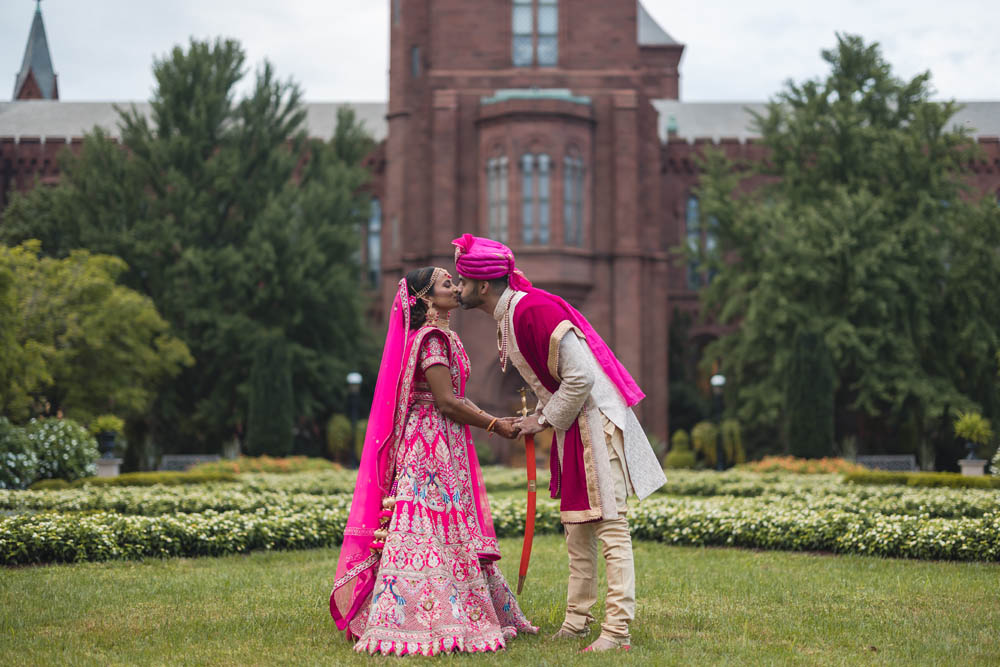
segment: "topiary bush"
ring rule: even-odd
[[[721,426],[724,452],[727,462],[731,465],[738,465],[746,462],[746,455],[742,439],[742,433],[740,425],[738,421],[734,419],[727,419],[722,422]]]
[[[367,427],[367,419],[363,419],[357,421],[354,437],[354,454],[356,458],[356,461],[360,462],[363,451]]]
[[[0,489],[25,489],[36,479],[39,465],[38,457],[24,429],[17,427],[4,417],[0,417]]]
[[[664,467],[670,469],[695,468],[695,457],[693,452],[690,447],[690,438],[685,430],[681,429],[674,433],[671,439],[671,449],[664,458],[662,463]]]
[[[351,429],[350,420],[343,414],[334,414],[327,423],[326,435],[327,445],[327,454],[332,460],[344,463],[349,462],[354,450],[351,440]]]
[[[95,476],[97,471],[96,462],[99,456],[96,440],[85,428],[73,420],[53,418],[31,419],[25,428],[25,432],[39,460],[37,479],[62,479],[70,481],[85,477]]]
[[[691,436],[694,451],[700,454],[708,467],[714,468],[717,461],[717,440],[718,430],[715,424],[707,421],[702,421],[692,429]]]

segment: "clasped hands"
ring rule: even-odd
[[[544,430],[546,426],[539,424],[537,414],[525,417],[517,416],[498,418],[494,426],[493,432],[507,439],[514,439],[522,435],[532,435]]]

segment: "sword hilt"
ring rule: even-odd
[[[526,396],[527,388],[522,386],[519,391],[521,398],[521,402],[522,406],[521,411],[522,417],[526,417],[528,415],[527,400]]]

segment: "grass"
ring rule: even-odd
[[[580,664],[698,665],[733,664],[1000,664],[1000,566],[993,564],[888,560],[866,557],[675,547],[636,541],[638,616],[633,626],[633,650],[629,655],[576,655],[585,642],[558,643],[547,639],[562,621],[565,596],[566,558],[561,536],[537,537],[528,580],[520,602],[531,620],[542,627],[539,636],[518,637],[505,652],[494,655],[441,657],[443,663],[547,665]],[[341,665],[383,663],[397,659],[360,656],[352,652],[328,615],[328,594],[336,565],[336,549],[293,552],[261,552],[231,557],[58,565],[0,570],[0,664]],[[520,540],[510,538],[501,542],[505,576],[515,583]]]

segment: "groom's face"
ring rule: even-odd
[[[460,290],[459,301],[462,308],[466,310],[476,308],[483,303],[483,296],[489,288],[488,283],[484,281],[472,280],[459,276],[459,286]]]

